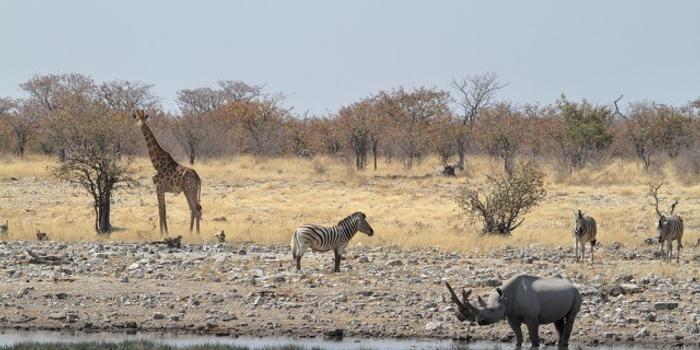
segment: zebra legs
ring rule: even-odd
[[[677,259],[676,259],[678,264],[681,263],[679,262],[680,258],[681,243],[680,238],[677,242]]]
[[[301,270],[301,264],[300,266],[301,256],[296,256],[295,258],[294,256],[296,263],[296,270],[299,271]]]
[[[334,251],[334,268],[333,272],[340,272],[340,266],[341,256],[340,252],[336,249]]]
[[[585,244],[584,242],[580,242],[581,252],[581,262],[584,263],[585,263]]]
[[[592,241],[590,242],[591,256],[591,264],[593,264],[595,263],[594,258],[594,245],[595,245],[594,241]],[[585,250],[585,245],[584,248]]]
[[[575,241],[575,258],[576,262],[579,262],[579,241],[577,238]]]

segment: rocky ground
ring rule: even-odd
[[[501,281],[519,273],[547,276],[562,275],[576,283],[585,299],[572,336],[572,343],[591,344],[640,343],[668,346],[700,346],[700,251],[696,248],[685,248],[680,265],[659,262],[655,246],[627,248],[616,243],[600,248],[596,265],[573,263],[572,249],[533,246],[526,248],[503,248],[484,255],[444,252],[430,249],[408,250],[391,247],[352,246],[338,273],[331,273],[332,254],[307,254],[302,261],[303,273],[295,272],[288,246],[263,246],[249,243],[184,245],[181,249],[143,243],[75,243],[10,241],[0,243],[0,328],[49,329],[87,331],[164,332],[216,334],[223,336],[249,335],[316,336],[335,329],[343,329],[346,336],[369,337],[425,337],[512,341],[513,335],[505,322],[491,326],[470,325],[456,321],[442,281],[475,289],[474,295],[485,295]],[[554,326],[546,324],[539,331],[546,343],[554,343]]]

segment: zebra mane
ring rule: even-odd
[[[344,223],[352,223],[354,224],[358,218],[362,218],[366,217],[364,213],[358,211],[352,214],[341,220],[337,223],[338,226],[342,225]]]

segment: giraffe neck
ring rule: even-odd
[[[164,150],[159,144],[157,140],[146,123],[144,122],[141,127],[142,132],[146,141],[148,151],[150,159],[155,169],[159,171],[171,166],[177,166],[177,164],[169,153]]]

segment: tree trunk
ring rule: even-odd
[[[102,234],[110,233],[112,228],[110,220],[110,205],[109,201],[107,201],[98,205],[97,210],[98,219],[97,221],[98,225],[97,229],[97,233]]]
[[[96,220],[96,230],[98,234],[106,234],[111,232],[112,228],[110,219],[111,201],[111,186],[110,188],[102,189],[102,193],[98,194],[95,202]]]
[[[189,153],[189,163],[190,165],[194,165],[195,161],[195,155],[196,157],[194,150],[191,150]]]
[[[512,156],[508,155],[504,155],[503,157],[504,163],[504,169],[505,173],[509,178],[513,173],[513,167]]]
[[[372,147],[373,159],[374,170],[376,171],[377,169],[377,145],[375,142]]]
[[[58,157],[60,162],[62,163],[66,161],[66,152],[65,147],[61,147],[58,152]]]
[[[458,153],[459,159],[457,165],[458,169],[462,171],[464,170],[465,162],[465,149],[464,144],[461,139],[458,145]]]

